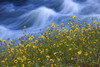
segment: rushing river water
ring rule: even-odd
[[[32,33],[36,33],[40,31],[40,29],[45,30],[51,23],[55,23],[56,25],[59,24],[64,23],[68,23],[68,19],[70,19],[71,14],[72,16],[74,15],[81,19],[82,20],[81,23],[84,21],[88,21],[90,22],[89,16],[90,17],[99,17],[100,15],[100,0],[15,0],[17,1],[11,0],[0,0],[0,39],[4,39],[11,38],[13,39],[19,37],[23,34],[23,28],[25,24],[27,26],[26,31]]]

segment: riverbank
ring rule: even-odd
[[[80,24],[80,25],[74,23],[74,21],[70,22],[72,23],[67,23],[70,27],[71,28],[67,30],[65,24],[63,23],[62,23],[56,27],[54,23],[52,23],[51,28],[48,27],[45,33],[41,33],[40,31],[41,36],[38,36],[36,40],[34,35],[28,35],[25,33],[23,34],[25,35],[20,38],[17,39],[21,42],[16,46],[13,44],[15,44],[14,40],[11,40],[11,43],[7,43],[7,41],[3,40],[0,39],[0,43],[1,45],[5,45],[2,53],[0,53],[0,66],[18,67],[59,67],[72,66],[79,67],[77,66],[84,67],[98,67],[100,62],[100,48],[99,50],[100,44],[100,24],[98,20],[96,22],[89,24],[87,23],[89,22],[84,22],[84,24]],[[76,16],[71,16],[72,19],[76,19]],[[80,21],[80,19],[77,20]],[[26,28],[26,26],[23,27]]]

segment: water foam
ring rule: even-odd
[[[22,30],[24,25],[28,26],[27,27],[26,31],[32,33],[38,32],[41,29],[43,29],[50,24],[54,22],[52,21],[56,20],[55,21],[54,23],[57,24],[58,24],[59,18],[61,18],[62,16],[62,22],[66,22],[64,18],[63,20],[64,15],[65,16],[75,15],[82,18],[82,16],[85,18],[90,17],[91,15],[91,17],[95,15],[95,17],[98,13],[98,15],[100,14],[100,10],[98,9],[100,5],[99,4],[100,2],[97,2],[100,0],[96,0],[96,2],[94,2],[91,0],[89,0],[84,3],[79,3],[75,2],[72,0],[61,0],[64,2],[60,5],[59,10],[60,10],[59,12],[55,12],[52,8],[48,8],[43,6],[42,8],[42,6],[37,8],[38,9],[34,9],[34,5],[32,4],[21,7],[18,7],[14,8],[16,7],[12,5],[11,4],[9,8],[13,10],[9,10],[8,8],[1,12],[0,12],[2,15],[0,17],[1,18],[0,21],[1,19],[0,24],[1,26],[0,27],[1,31],[0,29],[0,36],[1,34],[0,38],[8,38],[12,37],[10,38],[20,37],[23,33],[23,31]],[[2,18],[4,15],[4,19],[2,22]],[[45,0],[46,3],[49,2]],[[5,15],[3,14],[8,13]],[[9,11],[7,12],[8,9]],[[6,16],[6,21],[5,19]],[[54,2],[53,4],[55,4]],[[59,1],[60,3],[60,0]],[[8,16],[10,17],[7,17]],[[13,37],[14,36],[16,37]]]
[[[17,33],[15,32],[19,32],[21,33],[16,35],[24,34],[23,33],[23,31],[21,31],[24,25],[27,25],[25,26],[30,27],[25,30],[30,31],[30,33],[36,31],[34,32],[39,31],[39,29],[44,27],[49,24],[49,21],[51,23],[52,18],[57,15],[57,13],[51,9],[45,7],[41,7],[35,10],[33,10],[25,14],[24,14],[21,16],[17,18],[12,18],[7,20],[6,23],[8,20],[10,24],[11,22],[11,24],[5,26],[6,29],[11,29],[9,30],[5,30],[1,31],[1,32],[5,31],[3,32],[9,31],[9,32],[9,35],[11,35],[10,37],[15,34]],[[8,34],[8,33],[2,34],[3,37],[0,37],[0,38],[4,38],[5,35],[7,38],[8,35],[5,34]],[[13,30],[16,29],[20,29],[16,31]],[[11,34],[12,33],[14,34]]]
[[[60,12],[62,14],[71,14],[78,13],[79,9],[79,5],[76,3],[75,3],[71,0],[64,0],[63,4],[61,5],[62,9]]]
[[[54,11],[48,8],[45,7],[41,7],[35,10],[33,10],[15,19],[14,19],[14,21],[13,21],[14,23],[13,23],[7,26],[8,28],[10,28],[10,29],[18,29],[24,26],[25,24],[26,26],[31,27],[31,26],[34,26],[35,28],[43,26],[48,22],[49,18],[51,18],[52,16],[55,16],[57,13]],[[13,20],[13,19],[12,19]],[[14,21],[15,21],[15,22]]]

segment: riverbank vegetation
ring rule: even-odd
[[[39,36],[38,35],[36,39],[34,35],[27,35],[27,33],[24,33],[22,37],[18,39],[20,43],[16,46],[15,45],[16,42],[13,40],[12,39],[10,43],[7,43],[7,41],[0,39],[0,43],[3,47],[2,52],[0,54],[0,67],[34,67],[64,67],[68,66],[83,67],[99,67],[100,65],[100,25],[99,21],[94,22],[90,24],[87,23],[89,22],[84,22],[84,24],[80,24],[80,25],[74,23],[74,21],[70,23],[66,23],[66,24],[70,26],[70,29],[66,29],[65,23],[64,23],[60,23],[62,24],[57,26],[53,23],[52,22],[51,29],[49,26],[46,31],[43,35]],[[76,16],[71,16],[72,19],[76,19]],[[80,19],[77,20],[80,21]],[[26,26],[23,27],[26,28]],[[41,32],[40,33],[41,35]]]

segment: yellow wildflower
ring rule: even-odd
[[[50,36],[52,33],[49,33]]]
[[[54,62],[53,58],[52,60],[51,58],[50,61]]]
[[[94,25],[96,23],[94,20]]]
[[[33,34],[31,37],[34,39],[34,38]]]
[[[86,52],[85,55],[86,56],[89,54]]]
[[[60,61],[60,58],[57,58],[58,61]]]
[[[48,55],[45,57],[48,59],[51,57]]]
[[[18,41],[20,39],[18,36]]]
[[[45,50],[48,51],[48,49]]]
[[[90,24],[88,24],[88,27],[90,27]]]
[[[9,44],[12,46],[14,46],[14,44],[12,43]]]
[[[10,41],[13,42],[13,40]]]
[[[38,42],[38,40],[35,40],[35,42]]]
[[[8,43],[4,40],[3,39],[3,43],[7,44]]]
[[[85,21],[84,24],[87,24]]]
[[[73,16],[73,19],[76,19],[76,16]]]
[[[70,16],[70,18],[73,18],[73,16]]]
[[[33,40],[32,37],[29,37],[29,40],[32,41]]]
[[[27,26],[24,26],[24,30],[26,27]]]
[[[18,48],[18,46],[15,47]]]
[[[40,61],[40,58],[37,59]]]
[[[75,27],[78,28],[78,26],[79,25],[75,24]]]
[[[62,27],[63,30],[66,28]]]
[[[90,51],[90,54],[92,54],[92,51]]]
[[[66,44],[67,47],[70,45]]]
[[[55,55],[58,53],[54,52],[54,56]]]
[[[69,23],[72,25],[73,25],[73,23]]]
[[[40,38],[40,36],[37,37]]]
[[[43,39],[46,37],[42,36],[40,37]]]
[[[38,47],[34,45],[33,47],[34,49]]]
[[[9,44],[8,46],[7,44],[7,48],[10,48]]]
[[[73,57],[71,57],[71,60],[73,60]]]
[[[69,48],[69,50],[72,50],[72,48]]]
[[[20,44],[19,42],[19,46],[22,46],[21,42]]]
[[[51,67],[54,67],[53,63],[52,65],[51,63]]]
[[[53,22],[52,25],[53,29],[55,26],[55,24]]]
[[[8,60],[6,57],[5,60]]]
[[[82,52],[81,49],[80,51],[78,51],[79,56]]]
[[[96,25],[99,25],[99,22],[97,22]]]
[[[16,58],[19,60],[21,60],[21,57]]]
[[[74,28],[74,26],[71,27]]]
[[[76,31],[79,31],[79,28],[76,28]]]
[[[23,35],[26,36],[26,33]]]
[[[24,63],[23,65],[22,63],[22,67],[25,67]]]
[[[14,63],[17,63],[19,61],[15,60],[14,59]]]
[[[13,46],[11,49],[11,52],[15,51],[14,50]]]
[[[58,27],[60,26],[59,24]]]
[[[5,63],[4,59],[3,61],[2,59],[1,63]]]
[[[2,42],[2,39],[0,39],[0,42]]]
[[[80,21],[80,19],[77,20]]]
[[[62,53],[60,50],[59,53]]]
[[[50,30],[49,26],[47,29]]]
[[[23,56],[23,59],[26,60],[27,59],[26,56]]]
[[[63,26],[64,26],[64,23],[60,24]]]

